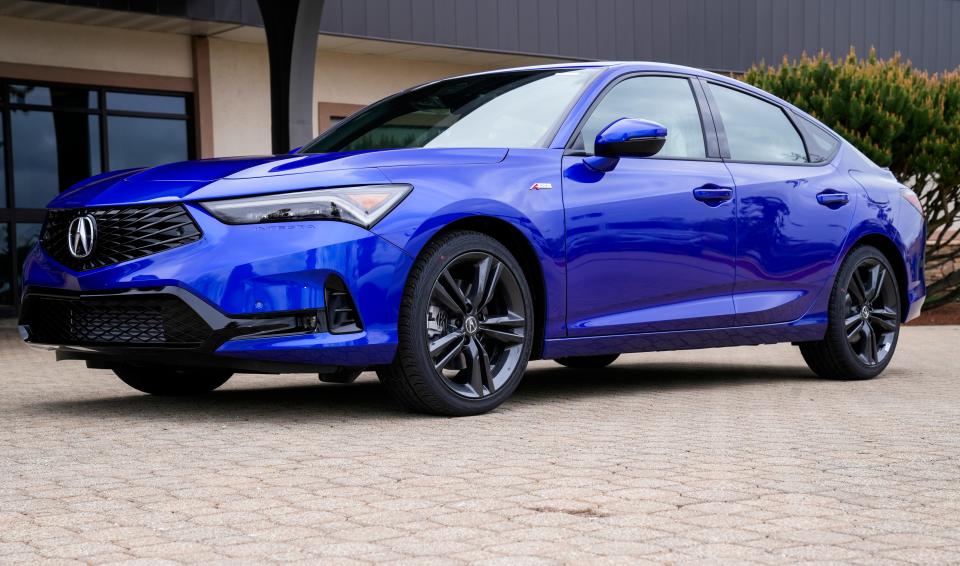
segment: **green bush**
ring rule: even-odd
[[[926,308],[934,308],[960,298],[960,242],[956,222],[960,213],[960,73],[930,74],[916,69],[898,56],[888,60],[879,59],[874,50],[863,60],[852,49],[846,58],[835,60],[823,53],[815,57],[804,56],[798,61],[783,60],[780,67],[757,64],[746,73],[745,81],[773,93],[805,110],[839,133],[879,165],[890,168],[899,181],[917,193],[923,205],[928,224],[927,271],[929,284]]]

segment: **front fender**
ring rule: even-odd
[[[375,233],[403,249],[413,257],[418,256],[426,244],[444,228],[459,220],[474,217],[493,218],[509,224],[522,234],[538,259],[544,278],[546,322],[544,335],[548,338],[565,336],[565,312],[564,224],[560,174],[561,150],[537,149],[533,150],[512,150],[501,163],[443,167],[389,167],[381,169],[391,182],[411,184],[414,188],[410,195],[373,229]],[[504,242],[508,247],[515,242]]]

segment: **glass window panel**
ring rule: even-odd
[[[838,140],[829,134],[821,127],[808,119],[804,117],[800,116],[798,121],[806,136],[808,143],[808,152],[811,163],[821,163],[827,160],[833,153],[839,144]]]
[[[188,130],[186,121],[149,118],[109,116],[108,121],[109,169],[122,169],[151,166],[188,159]]]
[[[9,224],[4,223],[0,223],[0,305],[11,305],[13,301],[12,279],[10,270],[11,268],[11,252],[9,244]]]
[[[22,275],[23,265],[27,256],[39,239],[42,223],[16,223],[16,238],[17,260],[18,261],[17,272],[18,281],[22,282]]]
[[[651,77],[628,78],[615,86],[603,98],[584,125],[578,145],[592,155],[597,134],[613,122],[622,118],[633,118],[654,121],[666,126],[668,131],[667,141],[656,157],[705,158],[706,154],[703,131],[698,108],[687,78]]]
[[[70,108],[95,109],[98,105],[96,91],[81,88],[67,87],[54,87],[30,85],[10,85],[10,95],[9,99],[11,103],[51,106]]]
[[[11,140],[13,155],[13,175],[16,207],[21,208],[42,208],[63,189],[100,171],[99,163],[91,163],[91,149],[99,146],[99,133],[96,120],[85,114],[72,112],[28,111],[12,110],[11,115]]]
[[[114,92],[108,92],[106,96],[106,103],[108,110],[115,110],[172,114],[186,114],[186,99],[182,96],[172,96]]]
[[[713,85],[711,87],[722,120],[732,159],[739,161],[781,163],[804,163],[808,161],[806,151],[800,135],[784,113],[779,107],[757,98],[729,88]]]
[[[2,113],[0,113],[0,209],[7,208],[7,198],[8,200],[6,189],[5,154],[4,125],[4,117]]]

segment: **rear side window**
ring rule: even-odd
[[[806,139],[810,163],[824,163],[833,155],[839,145],[839,141],[818,125],[807,118],[801,116],[797,116],[797,121],[804,134]]]
[[[727,87],[711,84],[711,91],[723,124],[732,160],[754,162],[798,164],[809,162],[802,137],[781,108],[758,98]]]
[[[703,131],[698,107],[688,80],[682,77],[641,76],[626,79],[612,87],[594,109],[584,125],[574,147],[593,154],[596,135],[614,121],[623,118],[634,118],[654,121],[666,126],[668,132],[666,144],[655,157],[702,159],[706,156]]]

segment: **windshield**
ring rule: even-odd
[[[302,149],[300,153],[314,153],[404,148],[477,148],[481,147],[526,148],[545,147],[561,120],[588,83],[597,73],[597,69],[552,69],[548,70],[502,72],[450,79],[426,85],[394,96],[370,106],[325,133]]]

